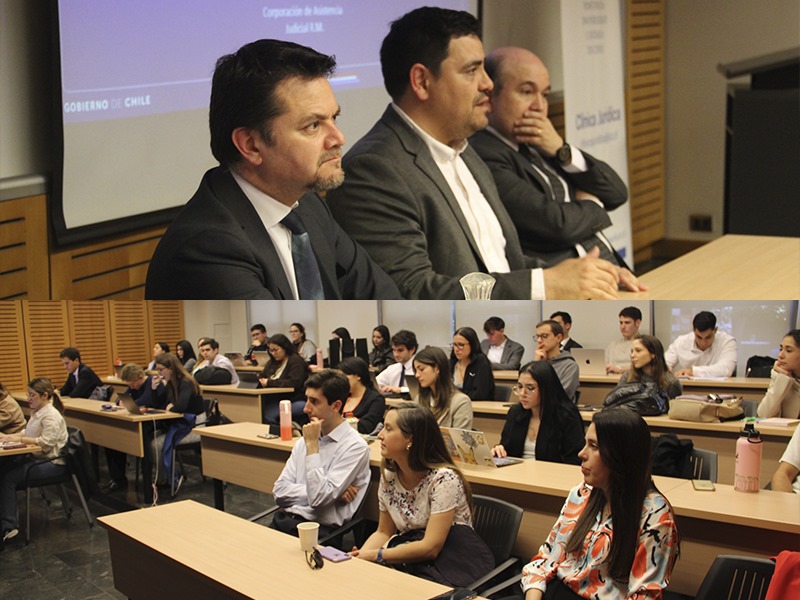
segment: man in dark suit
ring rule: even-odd
[[[213,76],[210,109],[211,150],[221,165],[206,173],[195,195],[171,224],[154,253],[147,275],[146,297],[152,299],[224,299],[265,298],[288,299],[361,299],[400,298],[395,284],[370,259],[366,252],[346,235],[332,218],[328,207],[317,194],[342,184],[341,149],[344,139],[335,122],[340,110],[327,78],[334,71],[335,59],[294,43],[260,39],[219,60]]]
[[[89,398],[96,387],[102,385],[102,383],[98,376],[86,365],[81,360],[80,352],[77,348],[71,347],[66,347],[61,351],[60,356],[61,361],[68,373],[67,379],[64,385],[60,388],[59,393],[62,396],[81,398]]]
[[[627,270],[626,264],[601,232],[612,224],[608,212],[627,202],[627,188],[615,171],[607,164],[566,143],[557,132],[548,117],[549,73],[545,65],[536,55],[524,48],[499,48],[487,56],[486,68],[494,83],[489,127],[471,137],[470,143],[490,169],[504,204],[514,219],[524,254],[552,264],[583,255],[594,247],[599,248],[600,256]]]
[[[494,316],[485,321],[483,329],[488,339],[481,340],[481,349],[488,357],[493,370],[519,370],[524,352],[524,347],[506,336],[504,331],[505,323],[502,318]]]
[[[384,83],[393,101],[376,125],[346,154],[344,165],[347,176],[344,185],[328,194],[328,202],[337,221],[395,281],[405,298],[458,299],[464,296],[458,279],[471,272],[489,273],[497,280],[491,297],[498,299],[524,299],[547,298],[616,298],[619,279],[617,267],[592,255],[583,259],[566,261],[545,271],[524,257],[513,221],[501,202],[489,170],[466,141],[471,134],[486,127],[492,83],[483,69],[484,54],[476,19],[468,13],[424,6],[394,21],[380,51]]]
[[[570,337],[570,332],[572,324],[572,319],[569,313],[562,311],[555,311],[549,318],[561,324],[563,331],[563,337],[560,344],[561,351],[562,350],[570,353],[573,348],[582,348],[584,347]]]

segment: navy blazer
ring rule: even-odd
[[[227,169],[218,166],[206,173],[196,193],[171,224],[159,243],[151,260],[147,276],[145,296],[149,299],[293,299],[292,291],[276,250],[255,209]],[[364,249],[350,239],[334,221],[327,205],[318,195],[309,193],[303,196],[294,210],[307,231],[319,267],[325,299],[368,299],[401,298],[397,288],[389,277],[371,261]]]

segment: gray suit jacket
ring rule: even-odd
[[[206,173],[195,195],[174,220],[160,241],[149,265],[145,296],[149,299],[293,299],[292,291],[276,250],[256,211],[228,170],[218,167]],[[326,203],[315,194],[305,194],[294,210],[306,228],[320,271],[325,297],[329,299],[366,299],[399,298],[399,292],[389,277],[372,262],[366,252],[351,240],[332,219]]]
[[[589,169],[582,173],[569,173],[551,160],[550,164],[568,184],[571,197],[578,188],[597,196],[604,206],[589,200],[581,200],[565,203],[556,201],[548,183],[523,155],[509,146],[489,131],[481,131],[470,137],[470,144],[489,167],[503,202],[509,213],[513,214],[523,251],[526,255],[544,260],[551,264],[576,255],[574,246],[611,225],[607,212],[624,204],[627,199],[627,188],[616,172],[607,164],[582,151]]]
[[[376,124],[344,157],[345,182],[341,187],[328,193],[327,200],[335,219],[350,236],[365,248],[375,262],[389,274],[398,286],[403,296],[409,299],[464,299],[458,279],[467,273],[487,270],[457,201],[423,141],[390,105]],[[502,274],[492,273],[497,281],[492,294],[493,299],[530,299],[531,275],[527,268],[532,265],[523,255],[514,225],[500,200],[489,170],[469,146],[462,156],[500,222],[506,241],[506,255],[512,272]]]
[[[506,342],[500,362],[498,363],[491,362],[492,370],[519,370],[524,352],[524,346],[508,338],[506,338]],[[488,355],[490,345],[488,339],[481,340],[481,348],[484,354]]]

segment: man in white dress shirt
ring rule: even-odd
[[[693,331],[678,337],[670,345],[665,354],[666,363],[670,370],[678,377],[730,377],[735,373],[738,357],[736,340],[727,333],[718,331],[716,324],[717,320],[713,313],[706,311],[701,311],[693,318]]]
[[[400,330],[391,337],[391,344],[395,363],[389,366],[376,376],[376,380],[380,391],[385,394],[408,394],[406,380],[415,376],[413,365],[413,359],[418,349],[418,342],[414,332],[407,330]]]

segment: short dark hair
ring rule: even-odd
[[[250,327],[250,331],[260,331],[260,332],[265,334],[267,333],[267,329],[264,325],[259,323],[260,324],[255,324]]]
[[[416,336],[414,332],[407,330],[400,330],[391,336],[391,345],[405,346],[407,349],[416,351],[418,348],[418,344]]]
[[[288,356],[297,353],[297,349],[293,342],[289,338],[283,334],[277,333],[268,338],[267,344],[273,344],[281,347]]]
[[[336,368],[346,375],[355,375],[366,388],[374,388],[367,363],[361,357],[348,357],[341,360]]]
[[[322,54],[312,49],[292,42],[269,39],[262,39],[243,46],[235,53],[223,56],[217,62],[213,76],[209,115],[212,154],[225,167],[239,162],[242,157],[231,139],[233,131],[241,126],[258,132],[267,144],[271,144],[273,140],[270,128],[271,122],[288,109],[276,98],[276,91],[281,83],[290,78],[297,77],[307,80],[331,76],[336,66],[335,57]]]
[[[551,320],[557,317],[561,317],[565,324],[572,324],[572,319],[570,314],[566,312],[562,311],[557,311],[550,315]]]
[[[707,331],[716,327],[717,320],[715,315],[708,311],[700,311],[693,319],[693,329],[700,332]]]
[[[441,63],[447,58],[451,39],[470,35],[480,37],[479,21],[468,12],[451,10],[435,7],[422,7],[413,10],[391,23],[390,31],[383,41],[380,51],[381,65],[385,88],[394,101],[398,101],[405,93],[409,85],[409,73],[412,66],[418,63],[422,64],[434,74],[438,75]]]
[[[67,358],[72,361],[81,359],[80,351],[74,347],[65,347],[60,353],[60,358]]]
[[[622,309],[618,316],[623,317],[631,318],[635,321],[642,321],[642,314],[640,309],[634,306],[630,306]]]
[[[503,319],[499,317],[494,316],[487,319],[483,325],[483,329],[485,333],[489,333],[491,331],[499,331],[505,329],[505,323]]]
[[[200,347],[201,347],[205,345],[209,345],[212,349],[219,349],[219,344],[215,339],[210,337],[205,337],[207,338],[203,338],[201,344],[200,342]]]
[[[305,388],[319,389],[330,406],[337,400],[341,401],[343,407],[350,393],[350,387],[349,382],[345,376],[337,370],[331,369],[324,369],[309,376],[305,383]]]
[[[547,319],[537,323],[536,328],[546,325],[550,327],[553,334],[556,335],[562,335],[563,337],[564,332],[563,328],[560,323],[551,319]]]

